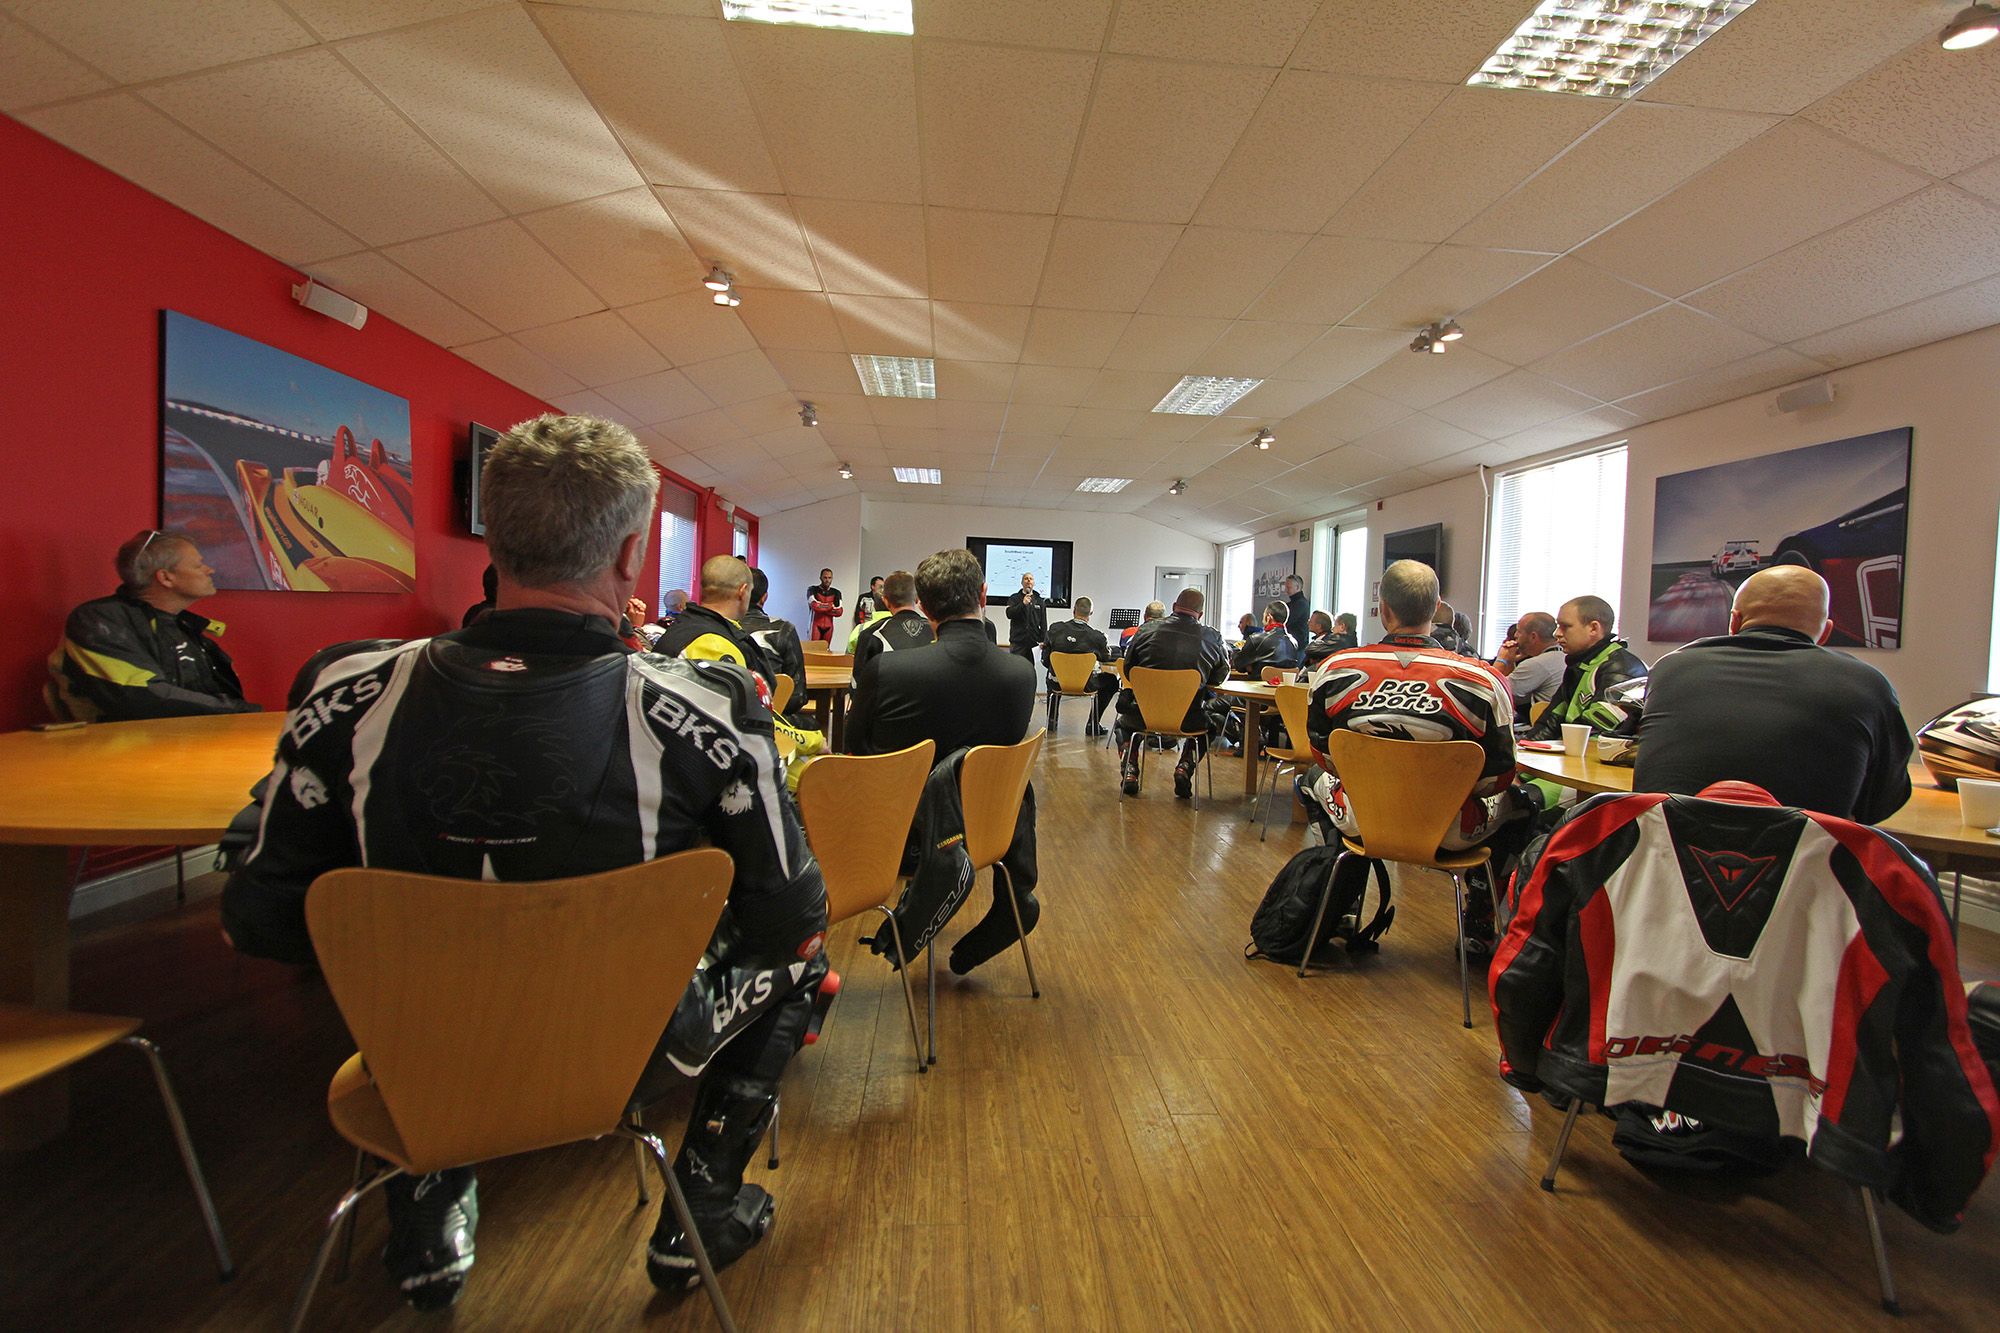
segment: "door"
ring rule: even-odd
[[[1202,591],[1205,600],[1204,621],[1212,621],[1212,607],[1207,604],[1212,573],[1211,569],[1185,569],[1156,566],[1156,583],[1155,598],[1171,611],[1175,601],[1182,590],[1192,587]]]

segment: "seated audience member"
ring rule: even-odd
[[[497,595],[498,577],[496,568],[489,562],[482,576],[483,600],[468,607],[463,616],[460,628],[468,626],[481,615],[493,608]]]
[[[1104,635],[1088,623],[1093,610],[1091,598],[1079,597],[1074,600],[1072,618],[1049,627],[1044,651],[1044,665],[1047,669],[1048,725],[1052,733],[1056,724],[1060,690],[1048,656],[1053,653],[1091,653],[1100,664],[1111,660],[1111,651]],[[1108,671],[1094,671],[1086,684],[1096,695],[1085,728],[1086,738],[1102,734],[1101,716],[1117,691],[1116,677]]]
[[[1457,852],[1492,841],[1505,826],[1537,813],[1541,803],[1532,792],[1517,788],[1511,701],[1504,681],[1484,662],[1442,650],[1431,637],[1438,600],[1438,577],[1430,567],[1414,560],[1398,560],[1384,572],[1379,591],[1383,641],[1334,653],[1314,672],[1307,725],[1310,746],[1324,764],[1331,732],[1341,730],[1418,741],[1469,740],[1479,744],[1485,756],[1477,781],[1439,849]],[[1491,957],[1494,927],[1489,874],[1505,875],[1503,865],[1468,874],[1464,946],[1469,959]],[[1324,831],[1328,822],[1338,834],[1366,840],[1367,830],[1358,828],[1336,775],[1325,770],[1302,782],[1308,811]],[[1366,875],[1366,864],[1353,858],[1346,873]]]
[[[114,561],[122,585],[112,594],[80,604],[68,616],[61,641],[48,660],[56,701],[68,719],[88,722],[148,719],[261,711],[246,700],[229,656],[211,636],[225,629],[188,609],[196,602],[215,593],[212,570],[192,540],[173,531],[148,530],[122,543]]]
[[[1565,654],[1565,673],[1541,719],[1525,735],[1525,739],[1560,740],[1563,723],[1586,723],[1599,732],[1612,732],[1629,720],[1624,709],[1603,699],[1610,687],[1648,675],[1646,665],[1622,641],[1613,636],[1614,610],[1604,599],[1589,595],[1564,603],[1557,615],[1556,641]]]
[[[664,625],[672,624],[687,608],[691,600],[688,590],[674,589],[666,593],[663,598],[660,617],[660,623]]]
[[[1285,601],[1273,601],[1265,607],[1263,629],[1251,633],[1232,656],[1231,669],[1252,679],[1261,679],[1263,668],[1270,667],[1293,669],[1300,663],[1300,653],[1297,643],[1288,631],[1287,624],[1290,608]]]
[[[808,588],[807,593],[810,621],[810,637],[815,640],[831,642],[834,624],[842,605],[840,590],[832,585],[832,569],[822,568],[819,583]]]
[[[1516,723],[1526,724],[1533,703],[1552,700],[1564,676],[1565,664],[1562,650],[1555,640],[1557,619],[1545,612],[1533,611],[1520,616],[1510,637],[1506,640],[1494,662],[1496,669],[1508,679],[1514,703]]]
[[[1301,655],[1300,677],[1316,666],[1333,652],[1343,647],[1351,647],[1353,643],[1341,644],[1336,636],[1334,619],[1324,611],[1312,611],[1309,616],[1309,637]]]
[[[1144,623],[1124,653],[1127,672],[1141,667],[1168,670],[1195,669],[1203,681],[1180,724],[1183,729],[1202,733],[1184,741],[1174,776],[1176,798],[1191,799],[1193,769],[1201,759],[1220,719],[1209,707],[1216,698],[1212,688],[1227,679],[1230,659],[1218,632],[1200,622],[1206,598],[1200,589],[1184,588],[1177,597],[1171,615]],[[1146,723],[1130,688],[1120,691],[1113,736],[1121,755],[1121,783],[1125,795],[1137,795],[1141,732]]]
[[[623,426],[590,418],[546,416],[515,426],[491,451],[484,475],[487,541],[501,578],[496,609],[465,630],[391,647],[344,645],[321,654],[307,695],[281,737],[260,836],[224,890],[221,923],[241,951],[303,965],[314,961],[304,910],[308,886],[327,870],[358,864],[467,879],[549,880],[598,872],[710,843],[734,857],[735,878],[715,936],[673,1014],[646,1079],[700,1076],[675,1171],[711,1260],[725,1266],[752,1247],[770,1225],[773,1202],[762,1187],[743,1183],[743,1171],[771,1118],[780,1077],[804,1036],[823,974],[826,909],[822,878],[783,790],[768,714],[753,676],[735,664],[627,652],[614,631],[644,559],[659,477],[645,451]],[[472,1267],[478,1209],[472,1168],[385,1184],[391,1231],[384,1262],[409,1304],[428,1310],[452,1304]],[[691,1248],[665,1199],[646,1256],[652,1282],[678,1291],[696,1279]],[[507,774],[468,795],[465,774]],[[455,740],[449,756],[435,745],[448,732]]]
[[[1440,601],[1432,626],[1432,638],[1435,643],[1449,652],[1459,655],[1470,655],[1470,646],[1460,631],[1457,622],[1461,619],[1448,602]]]
[[[1358,646],[1358,620],[1354,613],[1341,613],[1334,617],[1334,646],[1336,650]]]
[[[1257,632],[1257,621],[1254,613],[1246,612],[1239,618],[1238,627],[1238,635],[1236,641],[1238,645],[1248,641],[1251,636]]]
[[[1023,573],[1020,587],[1006,602],[1006,612],[1009,623],[1009,652],[1032,662],[1035,648],[1044,643],[1047,637],[1047,603],[1035,585],[1033,573]]]
[[[1145,625],[1163,618],[1167,614],[1165,604],[1156,600],[1147,603],[1143,610],[1140,624],[1127,627],[1120,632],[1119,651],[1121,656],[1132,640]]]
[[[852,619],[857,627],[864,626],[883,613],[883,576],[874,576],[870,582],[869,590],[857,599]],[[852,642],[850,638],[850,651],[852,651]]]
[[[739,623],[764,652],[775,670],[792,678],[796,687],[794,697],[787,703],[786,714],[794,719],[802,716],[808,703],[805,686],[803,649],[796,627],[784,619],[771,617],[767,611],[768,579],[763,570],[753,567],[750,605]]]
[[[1302,655],[1310,636],[1310,610],[1304,589],[1303,580],[1295,575],[1286,577],[1284,584],[1288,614],[1284,623],[1298,650]]]
[[[1721,780],[1754,782],[1784,805],[1876,824],[1904,806],[1912,791],[1907,768],[1914,746],[1894,690],[1879,670],[1852,657],[1818,646],[1829,634],[1827,584],[1805,566],[1775,566],[1752,575],[1736,591],[1728,635],[1693,641],[1655,664],[1647,683],[1633,790],[1692,795]]]
[[[936,642],[927,646],[876,655],[855,671],[854,699],[845,725],[846,747],[853,754],[878,754],[904,749],[925,739],[934,740],[939,761],[960,748],[977,745],[1012,745],[1026,738],[1037,684],[1032,664],[997,646],[984,630],[985,583],[982,569],[970,552],[961,548],[937,552],[920,563],[913,582],[924,613],[936,627]]]
[[[664,656],[731,662],[757,672],[768,688],[775,688],[776,666],[742,623],[751,601],[753,580],[748,564],[733,555],[716,555],[702,563],[700,601],[690,603],[656,639],[652,650]]]
[[[916,578],[910,571],[896,570],[884,579],[880,615],[860,630],[854,650],[856,672],[865,663],[881,653],[922,647],[934,643],[936,636],[928,618],[916,608]]]

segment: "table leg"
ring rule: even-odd
[[[845,753],[844,744],[844,737],[847,694],[846,690],[835,690],[828,695],[828,703],[831,715],[831,731],[827,733],[830,752],[837,754]]]
[[[1266,700],[1252,697],[1245,699],[1244,736],[1243,746],[1245,794],[1254,800],[1259,792],[1261,774],[1260,763],[1262,752],[1261,719],[1267,707]]]
[[[68,1007],[70,945],[68,913],[70,890],[67,849],[55,846],[0,846],[0,1000],[52,1010]],[[56,1073],[0,1099],[0,1150],[23,1150],[48,1142],[66,1129],[69,1112],[68,1075]]]
[[[821,733],[831,741],[830,722],[831,692],[824,690],[813,691],[812,703],[817,716]]]

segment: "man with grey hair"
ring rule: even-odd
[[[761,685],[739,664],[631,652],[617,628],[644,563],[659,481],[646,452],[623,426],[582,416],[545,416],[514,426],[489,453],[482,480],[489,550],[500,579],[496,608],[457,633],[401,644],[338,645],[309,662],[279,746],[258,838],[223,892],[224,931],[240,950],[302,965],[314,960],[303,909],[308,886],[326,870],[357,864],[475,880],[549,880],[591,875],[707,843],[729,852],[736,870],[728,901],[700,968],[681,997],[636,1098],[677,1077],[700,1077],[675,1171],[708,1254],[718,1267],[744,1254],[771,1225],[771,1197],[741,1176],[773,1114],[778,1080],[804,1034],[824,969],[825,888],[788,798]],[[478,1201],[471,1167],[385,1183],[391,1222],[385,1263],[411,1305],[432,1310],[454,1302],[471,1268]],[[662,1288],[694,1284],[694,1246],[664,1205],[646,1255],[649,1277]]]
[[[1500,673],[1508,677],[1518,724],[1530,721],[1528,714],[1535,703],[1552,700],[1565,672],[1564,656],[1554,637],[1557,629],[1557,619],[1547,612],[1530,611],[1518,617],[1512,634],[1507,638],[1493,664]]]
[[[230,658],[213,637],[226,628],[189,610],[194,603],[215,593],[212,570],[191,538],[177,532],[147,529],[121,544],[114,563],[122,585],[113,594],[81,604],[69,614],[61,641],[47,661],[53,682],[52,701],[63,719],[89,722],[253,712],[260,706],[247,702]]]

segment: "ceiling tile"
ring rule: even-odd
[[[2000,203],[2000,157],[1981,166],[1960,174],[1952,178],[1954,184],[1996,203]]]
[[[1020,403],[1077,406],[1081,404],[1095,381],[1097,372],[1093,369],[1063,366],[1023,365],[1015,376],[1014,401]]]
[[[324,40],[332,41],[456,14],[486,6],[490,0],[286,0],[287,7]]]
[[[1087,55],[927,40],[919,44],[918,61],[925,199],[934,206],[1054,214],[1062,196],[1090,93],[1096,59]],[[994,108],[1007,107],[1005,132],[995,133]]]
[[[1568,258],[1557,260],[1460,317],[1467,330],[1467,340],[1483,352],[1516,365],[1526,365],[1661,305],[1660,298],[1577,260]]]
[[[805,240],[788,201],[780,196],[718,190],[658,188],[654,191],[700,262],[720,262],[740,286],[808,291],[820,291],[820,281]]]
[[[494,337],[497,330],[372,251],[306,265],[306,271],[315,279],[370,307],[372,312],[387,317],[440,346],[453,347]]]
[[[1205,224],[1313,232],[1321,229],[1332,214],[1374,173],[1438,105],[1448,91],[1434,84],[1383,81],[1293,70],[1281,73],[1202,205],[1196,220]]]
[[[624,413],[647,425],[705,412],[716,406],[681,370],[667,370],[615,384],[602,386],[595,391]]]
[[[146,99],[261,175],[374,246],[445,231],[497,217],[499,210],[464,174],[328,50],[314,50],[227,68],[143,90]]]
[[[1690,303],[1774,341],[1791,342],[2000,272],[2000,211],[1951,187],[1940,184],[1889,205],[1872,214],[1814,238],[1689,298]]]
[[[1890,163],[1806,122],[1794,120],[1772,129],[1676,190],[1581,248],[1577,257],[1666,295],[1677,296],[1719,279],[1820,232],[1847,222],[1929,183],[1923,175]]]
[[[1639,420],[1633,413],[1611,406],[1604,406],[1526,430],[1497,442],[1504,449],[1513,451],[1513,457],[1520,458],[1617,434],[1639,424]]]
[[[936,364],[936,386],[940,408],[940,418],[947,427],[967,424],[969,419],[956,413],[955,407],[962,404],[1003,405],[1009,401],[1018,367],[1012,364],[946,359],[939,359]],[[992,428],[998,430],[1001,422],[996,415]]]
[[[1178,225],[1123,222],[1066,217],[1059,219],[1042,278],[1039,296],[1041,304],[1073,309],[1130,312],[1143,300],[1184,230]]]
[[[457,346],[452,349],[455,354],[510,384],[536,397],[552,401],[559,396],[580,391],[583,386],[571,376],[531,353],[510,337],[498,338]]]
[[[1440,402],[1428,409],[1430,415],[1488,439],[1499,438],[1597,406],[1596,401],[1527,371],[1517,371],[1490,381],[1462,395]]]
[[[1254,298],[1265,289],[1310,239],[1305,234],[1201,227],[1188,227],[1139,308],[1145,313],[1233,319],[1241,314]]]
[[[933,301],[931,307],[934,344],[939,357],[982,362],[1013,362],[1020,359],[1032,312],[1031,308],[963,302]]]
[[[1331,388],[1347,383],[1405,349],[1409,338],[1400,330],[1333,328],[1277,370],[1274,377],[1308,382]]]
[[[1795,350],[1830,364],[1844,367],[2000,323],[2000,276],[1913,303],[1792,344]]]
[[[1349,442],[1383,428],[1410,415],[1412,409],[1353,385],[1349,385],[1294,414],[1278,430],[1281,447],[1295,445],[1303,440],[1318,441],[1326,447]]]
[[[1561,252],[1568,250],[1661,195],[1755,137],[1776,122],[1767,116],[1630,102],[1570,150],[1453,236],[1458,243]]]
[[[1939,177],[1949,176],[1987,159],[2000,138],[2000,42],[1967,51],[1946,52],[1934,41],[1921,41],[1803,113],[1805,117],[1853,141]]]
[[[1551,262],[1551,255],[1441,244],[1389,282],[1369,302],[1347,317],[1346,322],[1359,326],[1400,329],[1411,332],[1434,320],[1453,316],[1481,303]]]
[[[1083,403],[1084,408],[1120,409],[1143,413],[1149,412],[1178,382],[1181,377],[1173,372],[1151,372],[1107,369],[1100,371]],[[1072,430],[1077,429],[1073,419]]]
[[[1189,373],[1262,378],[1274,377],[1276,371],[1324,333],[1323,326],[1310,323],[1239,320],[1229,323],[1209,347],[1188,364]]]
[[[1012,436],[1046,435],[1056,436],[1065,430],[1075,408],[1067,405],[1022,402],[1016,396],[1010,404],[1004,428]],[[1015,377],[1026,373],[1027,368],[1021,368]]]
[[[501,221],[384,249],[390,259],[496,327],[509,332],[581,315],[602,307],[599,299],[557,262],[517,222]]]
[[[1149,371],[1172,371],[1180,373],[1232,323],[1228,320],[1138,314],[1131,319],[1104,365],[1113,369]]]
[[[974,41],[1093,51],[1101,45],[1114,0],[1013,0],[999,5],[990,0],[927,0],[915,6],[915,24],[919,38],[943,37]]]
[[[675,365],[708,360],[724,355],[754,349],[757,345],[738,313],[762,302],[773,293],[756,293],[746,299],[746,305],[731,309],[716,306],[708,289],[699,287],[625,308],[619,312],[637,333]]]
[[[587,387],[628,379],[668,368],[668,361],[616,313],[603,311],[571,320],[516,332],[516,341],[533,353],[559,367]]]
[[[1605,99],[1483,89],[1461,89],[1451,94],[1359,190],[1337,211],[1325,229],[1334,234],[1438,242],[1450,236],[1612,112]]]
[[[1532,369],[1562,385],[1605,401],[1626,397],[1767,350],[1767,343],[1727,324],[1681,306],[1667,306],[1533,364]]]
[[[1354,382],[1358,388],[1420,410],[1448,400],[1510,372],[1509,365],[1458,343],[1444,355],[1403,353],[1393,356]]]
[[[1463,84],[1505,37],[1512,33],[1525,15],[1527,0],[1399,0],[1394,5],[1356,2],[1326,4],[1300,40],[1290,63],[1295,67],[1367,76],[1411,79],[1444,84]]]
[[[362,249],[363,243],[297,200],[224,155],[152,107],[122,92],[20,114],[21,121],[99,164],[274,257],[297,266]]]
[[[1343,489],[1378,479],[1397,470],[1394,462],[1365,448],[1351,445],[1335,449],[1304,465],[1292,475],[1301,481],[1336,489]]]
[[[546,207],[644,185],[644,180],[525,12],[510,6],[345,43],[341,55],[510,212]]]
[[[1274,78],[1274,73],[1216,65],[1179,64],[1110,56],[1100,66],[1098,84],[1064,202],[1065,213],[1128,220],[1184,223],[1191,219]]]
[[[717,18],[691,19],[537,6],[532,14],[601,114],[617,133],[650,184],[773,194],[784,189]]]
[[[1248,308],[1248,317],[1260,320],[1286,320],[1326,325],[1342,320],[1434,248],[1425,243],[1321,236],[1310,239]]]
[[[758,113],[765,140],[791,195],[916,203],[922,200],[912,42],[896,36],[776,24],[728,23],[728,45]]]
[[[1132,318],[1129,314],[1038,307],[1033,311],[1021,359],[1029,365],[1070,366],[1097,368],[1105,364]]]
[[[839,295],[828,297],[848,351],[854,354],[929,357],[935,354],[929,302],[916,299]]]
[[[1277,379],[1268,379],[1232,406],[1232,413],[1263,417],[1273,421],[1281,420],[1326,396],[1331,388],[1327,384]]]
[[[795,349],[844,352],[846,345],[827,298],[820,293],[771,290],[759,290],[748,296],[734,312],[760,345],[768,349]]]
[[[926,210],[931,294],[935,299],[1026,306],[1034,300],[1053,229],[1053,219],[1044,216],[931,208]]]
[[[923,296],[928,284],[922,209],[915,205],[846,200],[798,198],[792,204],[814,258],[823,287],[827,292],[906,297]]]
[[[624,409],[593,390],[579,390],[549,399],[559,411],[567,414],[590,416],[620,423],[635,431],[644,428],[646,424],[640,416]]]
[[[714,448],[745,437],[745,432],[719,409],[675,419],[667,426],[647,428],[649,433],[656,432],[672,440],[681,450],[690,452]]]
[[[1186,0],[1121,0],[1105,49],[1114,52],[1208,62],[1279,67],[1285,64],[1320,4],[1320,0],[1269,0],[1253,5],[1215,5],[1191,3]]]
[[[1825,366],[1787,348],[1772,348],[1754,356],[1695,375],[1670,385],[1620,400],[1618,406],[1635,414],[1643,421],[1655,421],[1808,379],[1823,373]]]
[[[7,70],[7,77],[0,89],[0,110],[7,111],[101,90],[109,86],[107,80],[27,27],[0,15],[0,68]]]
[[[310,45],[314,37],[271,0],[201,0],[168,7],[155,0],[9,0],[8,7],[17,18],[119,83],[126,84],[165,78],[226,63],[248,60]]]
[[[640,187],[521,216],[519,221],[608,305],[621,306],[645,301],[693,287],[706,272],[652,192]]]
[[[1705,41],[1696,55],[1681,60],[1639,95],[1645,101],[1792,115],[1938,29],[1942,15],[1935,6],[1886,4],[1881,0],[1814,0],[1807,5],[1766,2],[1736,15],[1725,27]]]

